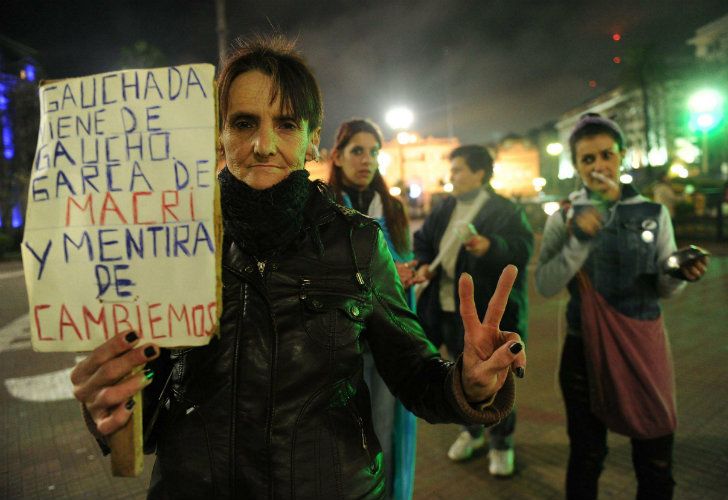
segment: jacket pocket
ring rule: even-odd
[[[358,342],[360,334],[364,330],[366,319],[371,311],[371,304],[356,294],[344,294],[310,287],[308,281],[304,280],[299,296],[300,308],[303,325],[308,338],[315,343],[326,349],[333,350],[342,349]]]
[[[367,436],[363,419],[357,418],[357,414],[348,407],[340,407],[327,411],[320,419],[317,426],[312,422],[299,423],[296,427],[292,456],[293,485],[292,498],[372,498],[379,497],[373,492],[382,492],[384,479],[381,467],[381,453],[372,449],[372,445],[379,446]]]
[[[622,221],[618,228],[617,235],[617,249],[619,256],[620,278],[620,289],[631,287],[640,275],[657,273],[656,257],[657,222],[652,219],[628,219]]]

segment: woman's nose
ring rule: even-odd
[[[272,156],[276,151],[276,145],[275,134],[273,129],[261,128],[256,135],[254,139],[254,154],[263,157]]]

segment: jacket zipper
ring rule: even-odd
[[[372,464],[372,457],[368,446],[368,442],[366,436],[364,421],[356,410],[351,402],[350,402],[348,406],[358,425],[360,432],[362,449],[366,452],[370,470],[373,472],[376,468],[376,464]]]
[[[312,286],[312,280],[305,278],[300,278],[299,281],[300,286],[299,291],[299,299],[304,300],[307,298],[309,293],[316,293],[330,295],[335,295],[343,297],[346,297],[361,301],[362,297],[353,291],[347,292],[342,292],[341,288],[333,287]]]
[[[305,300],[307,297],[308,291],[310,288],[311,284],[311,280],[303,278],[301,278],[300,281],[300,289],[299,296],[301,300]]]
[[[262,288],[261,292],[268,307],[270,325],[272,334],[271,345],[270,372],[270,382],[268,396],[268,406],[266,418],[266,447],[268,451],[268,475],[270,479],[268,482],[268,498],[274,498],[274,490],[273,471],[270,452],[272,437],[272,430],[273,424],[272,420],[274,404],[274,389],[276,382],[277,358],[277,348],[278,334],[274,318],[272,312],[272,305],[267,295],[266,280],[266,261],[259,261],[256,259],[258,269],[262,279]]]
[[[236,442],[237,438],[236,433],[236,415],[237,411],[236,396],[238,381],[238,359],[240,344],[240,336],[239,326],[236,326],[235,334],[236,334],[233,360],[232,397],[231,405],[232,409],[231,414],[231,439],[230,450],[231,472],[231,480],[230,491],[236,494],[237,479]],[[242,317],[239,324],[243,323],[246,313],[248,289],[248,285],[245,281],[242,285]]]

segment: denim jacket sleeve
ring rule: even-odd
[[[677,248],[674,236],[674,232],[670,216],[666,207],[662,205],[658,223],[659,230],[657,238],[657,249],[658,269],[662,269],[666,260]],[[657,286],[658,295],[662,298],[668,298],[676,295],[682,291],[686,285],[685,281],[672,277],[665,273],[659,272]]]
[[[555,295],[565,287],[581,268],[589,255],[591,243],[587,241],[581,241],[568,233],[565,218],[560,210],[550,216],[547,220],[543,234],[540,253],[535,274],[537,291],[547,297]]]

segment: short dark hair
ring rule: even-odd
[[[576,144],[586,137],[592,137],[597,135],[606,134],[613,138],[621,152],[624,148],[624,138],[621,130],[617,123],[596,113],[589,112],[582,115],[572,131],[569,140],[572,163],[576,167]]]
[[[220,108],[220,128],[224,127],[224,120],[226,119],[230,88],[235,78],[245,72],[257,70],[271,77],[274,89],[270,98],[272,103],[280,94],[282,108],[285,113],[289,113],[298,121],[307,120],[309,132],[320,128],[323,118],[323,112],[321,92],[315,78],[301,56],[295,49],[295,44],[280,35],[272,36],[259,35],[248,39],[237,39],[232,50],[222,63],[218,75],[217,89]]]
[[[451,161],[458,157],[462,157],[471,171],[474,172],[481,170],[485,172],[482,184],[486,184],[492,176],[493,172],[493,158],[485,147],[478,145],[464,145],[456,148],[451,152],[449,158]]]

